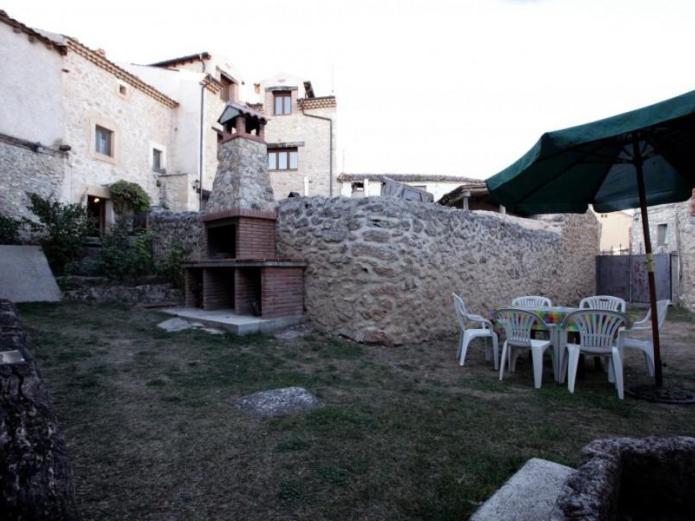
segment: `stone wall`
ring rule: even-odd
[[[52,149],[41,147],[35,151],[27,144],[18,140],[4,139],[0,135],[0,215],[15,218],[35,218],[27,206],[29,202],[26,192],[34,192],[44,197],[52,196],[59,197],[61,190],[66,160],[64,154]]]
[[[162,305],[179,304],[183,302],[183,292],[167,283],[158,284],[142,284],[133,286],[117,285],[100,285],[86,286],[74,289],[65,290],[62,295],[66,301],[89,303],[117,303],[131,305]]]
[[[4,520],[17,520],[36,521],[41,520],[68,521],[80,519],[76,507],[71,467],[61,426],[52,405],[48,390],[42,378],[36,361],[27,349],[27,336],[15,306],[7,300],[0,300],[0,351],[19,351],[21,358],[17,362],[0,364],[0,517]]]
[[[197,261],[201,259],[202,243],[204,239],[204,227],[199,218],[199,212],[150,211],[148,215],[148,228],[152,233],[155,262],[162,262],[172,250],[179,246],[190,253],[188,258],[192,261]]]
[[[472,311],[482,313],[491,308],[509,303],[513,297],[531,294],[549,296],[556,304],[577,304],[582,297],[593,294],[595,286],[595,256],[598,251],[599,231],[596,219],[592,214],[547,217],[541,220],[524,219],[488,212],[466,212],[433,204],[408,202],[393,198],[368,198],[358,199],[313,197],[289,199],[279,203],[277,232],[278,254],[282,257],[304,258],[308,263],[305,279],[307,315],[320,330],[345,336],[359,341],[392,344],[423,341],[458,330],[452,311],[451,292],[459,293]]]
[[[652,248],[655,253],[678,253],[678,276],[677,293],[673,300],[695,312],[695,211],[692,200],[687,202],[650,207],[648,211]],[[644,253],[644,242],[640,212],[636,210],[631,232],[632,253]],[[659,225],[665,225],[665,240],[661,245],[659,241]]]

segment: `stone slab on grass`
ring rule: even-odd
[[[29,302],[57,302],[61,300],[61,293],[42,249],[38,246],[20,246],[0,245],[0,299],[6,299],[14,303]]]
[[[221,335],[225,333],[224,331],[216,328],[205,327],[204,324],[197,322],[193,322],[179,318],[174,318],[163,321],[156,326],[168,332],[178,332],[190,329],[194,329],[215,335]]]
[[[168,319],[158,324],[157,323],[157,327],[164,330],[168,332],[178,332],[194,328],[200,328],[204,326],[199,323],[190,322],[190,321],[178,318],[171,318],[173,319]]]
[[[313,328],[307,324],[303,323],[280,331],[273,335],[275,339],[283,341],[293,341],[303,337],[313,332]]]
[[[574,472],[572,468],[550,461],[536,458],[532,458],[518,471],[492,496],[471,516],[471,521],[542,521],[549,520],[552,511],[564,483],[568,476]]]
[[[241,410],[249,414],[258,418],[265,418],[301,412],[305,412],[314,408],[319,405],[318,399],[311,393],[304,388],[300,387],[289,387],[257,392],[243,397],[235,403]]]

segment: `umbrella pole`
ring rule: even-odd
[[[654,262],[651,243],[646,198],[646,193],[643,169],[643,158],[640,152],[638,139],[636,138],[633,143],[634,155],[634,163],[636,170],[639,195],[641,216],[643,231],[647,264],[647,269],[649,292],[651,315],[652,334],[654,353],[655,379],[655,385],[658,389],[663,386],[662,375],[662,368],[659,336],[654,267]]]

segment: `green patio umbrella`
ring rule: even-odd
[[[583,125],[543,134],[537,143],[523,156],[509,167],[486,180],[491,198],[512,212],[522,215],[549,213],[583,213],[592,205],[597,212],[607,212],[639,207],[641,212],[647,263],[655,362],[655,381],[657,389],[662,386],[662,375],[653,260],[649,230],[647,206],[688,200],[695,185],[695,90],[677,97],[633,111]]]

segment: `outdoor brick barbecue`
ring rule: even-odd
[[[262,132],[267,121],[263,115],[243,105],[229,102],[219,121],[224,127],[223,139],[220,145],[220,161],[207,208],[200,220],[206,225],[200,262],[186,264],[185,300],[188,307],[197,307],[205,310],[230,309],[236,313],[271,318],[302,315],[304,310],[304,271],[306,264],[303,260],[277,258],[275,243],[276,210],[267,169],[267,154]]]

